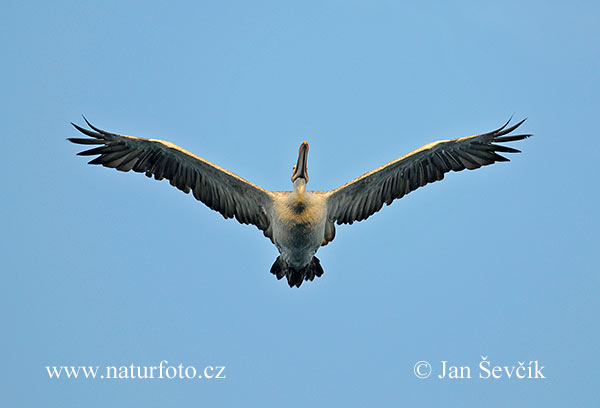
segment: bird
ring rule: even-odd
[[[310,191],[306,189],[309,179],[307,162],[309,145],[305,140],[299,147],[298,158],[291,175],[293,191],[269,191],[168,141],[111,133],[96,127],[83,117],[89,129],[70,123],[86,137],[66,138],[75,144],[100,145],[76,154],[83,156],[97,156],[88,162],[125,172],[132,171],[142,173],[157,180],[168,179],[171,185],[186,193],[192,193],[195,198],[227,219],[232,218],[243,224],[253,224],[275,245],[279,254],[269,271],[279,280],[285,277],[289,286],[299,288],[302,283],[323,275],[323,269],[315,253],[334,239],[336,233],[335,224],[350,224],[367,219],[386,205],[427,184],[444,179],[445,174],[452,171],[471,170],[495,163],[510,160],[499,153],[517,153],[521,151],[500,143],[523,140],[533,134],[511,134],[526,121],[526,118],[509,127],[510,119],[498,129],[485,133],[455,139],[432,142],[362,175],[339,187],[329,191]]]

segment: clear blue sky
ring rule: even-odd
[[[2,156],[3,189],[1,241],[3,352],[0,387],[5,406],[290,406],[598,406],[598,241],[598,199],[600,30],[598,2],[370,2],[70,2],[4,2],[0,28],[3,141]],[[236,224],[161,181],[89,165],[65,139],[77,134],[68,122],[82,123],[81,113],[106,130],[171,141],[270,190],[286,190],[300,142],[309,141],[310,188],[328,190],[428,142],[489,131],[514,114],[535,137],[512,145],[524,151],[507,162],[471,172],[456,173],[411,194],[362,223],[338,227],[336,241],[319,251],[325,276],[293,290],[268,272],[278,252],[256,228]],[[157,365],[162,360],[186,366],[226,365],[226,380],[49,380],[45,365]],[[546,380],[435,379],[441,360],[473,367],[474,377],[482,354],[498,366],[539,359]],[[435,371],[429,379],[416,379],[412,368],[418,360],[430,361]]]

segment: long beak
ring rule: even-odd
[[[299,154],[297,164],[294,169],[292,176],[292,183],[298,178],[303,178],[308,181],[307,163],[307,159],[309,148],[308,142],[304,141],[301,145],[299,149]]]

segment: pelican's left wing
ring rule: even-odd
[[[79,153],[77,155],[99,155],[88,163],[97,164],[123,171],[133,171],[142,173],[157,180],[168,179],[172,185],[186,193],[193,192],[194,197],[227,218],[235,218],[242,224],[253,224],[263,231],[264,235],[272,239],[269,214],[272,207],[272,193],[249,182],[229,171],[207,161],[167,141],[115,134],[97,128],[85,121],[93,131],[81,127],[73,123],[75,128],[91,138],[67,138],[74,143],[88,145],[102,145]]]
[[[508,122],[500,128],[492,132],[450,140],[444,140],[431,143],[363,175],[336,189],[328,192],[327,205],[329,222],[341,224],[364,220],[381,209],[384,203],[388,205],[412,191],[429,183],[443,179],[445,173],[452,171],[471,170],[500,161],[509,161],[496,152],[516,153],[521,151],[497,143],[521,140],[530,136],[529,134],[507,135],[518,127],[526,120],[523,120],[507,129]]]

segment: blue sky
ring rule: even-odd
[[[177,2],[8,2],[4,6],[0,28],[3,135],[2,268],[4,279],[0,301],[4,325],[1,393],[8,406],[206,405],[321,406],[441,406],[597,406],[598,314],[598,207],[597,180],[600,50],[597,2],[429,2]],[[514,119],[529,117],[522,129],[536,136],[512,145],[524,151],[510,162],[453,175],[404,197],[363,223],[338,227],[336,240],[318,253],[326,274],[294,291],[267,272],[278,253],[256,228],[236,224],[163,182],[85,164],[65,138],[77,135],[68,122],[82,123],[81,114],[109,131],[169,140],[270,190],[286,190],[299,143],[309,141],[310,189],[328,190],[428,142],[480,133],[498,127],[514,113]],[[163,360],[186,366],[224,365],[225,380],[49,380],[45,366],[157,365]],[[547,379],[438,379],[441,361],[470,366],[476,378],[482,354],[494,365],[509,366],[538,359]],[[413,367],[420,359],[430,361],[434,373],[427,379],[415,378]]]

